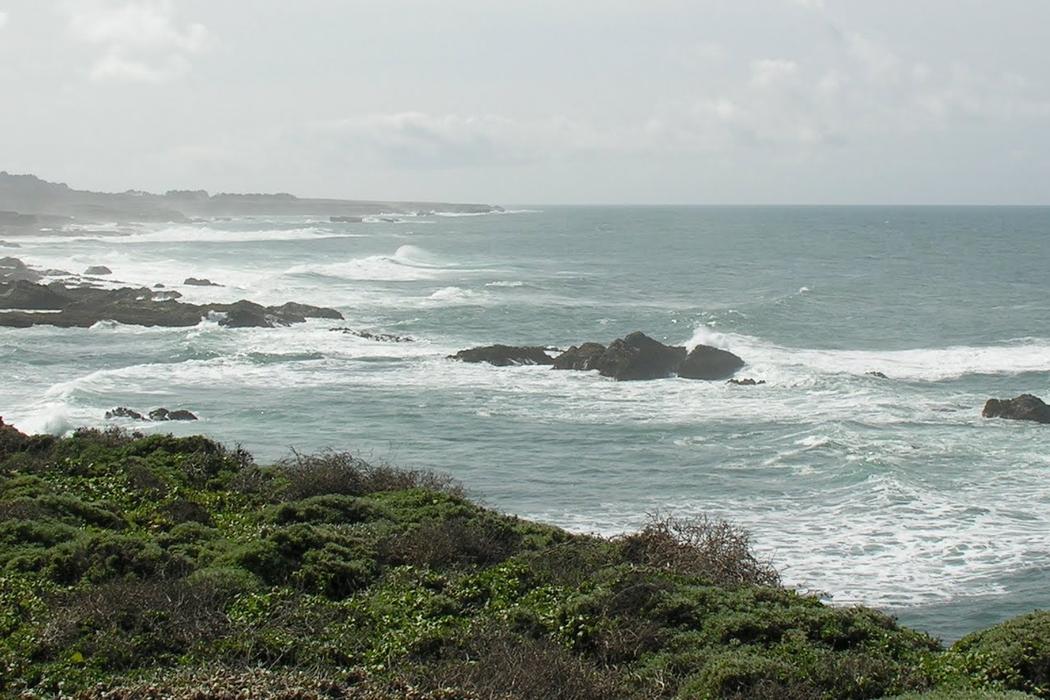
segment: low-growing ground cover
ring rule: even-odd
[[[1019,697],[984,693],[1017,690],[1048,698],[1048,618],[1038,613],[968,637],[946,652],[938,642],[871,609],[831,607],[781,586],[775,569],[753,556],[746,534],[724,522],[656,518],[641,532],[614,539],[584,536],[497,513],[470,502],[459,485],[442,475],[371,465],[344,453],[326,453],[259,467],[243,449],[230,450],[208,439],[82,430],[64,439],[25,436],[0,423],[0,695],[17,697],[556,698],[872,698],[936,690],[936,697]]]

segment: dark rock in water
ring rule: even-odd
[[[84,270],[83,274],[88,275],[108,275],[112,274],[112,270],[105,266],[91,266]]]
[[[363,223],[363,218],[358,216],[330,216],[330,223]]]
[[[116,418],[125,418],[142,421],[147,419],[146,417],[136,411],[127,407],[118,407],[106,412],[105,417],[108,420]]]
[[[742,386],[754,386],[766,384],[766,380],[756,380],[752,378],[746,378],[742,379],[731,379],[727,381],[727,384]]]
[[[149,419],[153,421],[195,421],[199,418],[191,412],[186,410],[180,410],[171,411],[162,407],[149,411]]]
[[[1041,423],[1050,423],[1050,407],[1036,396],[1029,394],[1024,394],[1012,399],[989,399],[986,403],[981,415],[986,418],[999,418],[1034,421]]]
[[[271,311],[280,316],[311,318],[319,318],[339,320],[345,319],[341,313],[333,309],[308,305],[294,302],[289,302],[277,307],[270,307]]]
[[[157,283],[152,287],[156,289],[161,289],[165,288],[165,285],[162,283]]]
[[[470,363],[487,363],[497,366],[536,365],[551,365],[554,361],[541,346],[522,347],[501,345],[491,345],[463,350],[448,358]]]
[[[183,284],[189,286],[199,286],[220,287],[221,285],[206,278],[201,278],[189,277],[184,280]]]
[[[27,269],[27,265],[21,260],[14,257],[7,256],[0,258],[0,268],[19,270],[23,270]]]
[[[697,345],[688,355],[678,370],[678,375],[684,378],[702,380],[718,380],[730,377],[746,364],[739,356],[724,350],[705,345]]]
[[[26,281],[0,281],[0,309],[25,309],[0,314],[0,326],[21,328],[41,324],[62,327],[89,327],[100,321],[112,321],[129,325],[173,327],[187,327],[196,325],[213,311],[225,314],[220,324],[229,327],[273,327],[305,322],[306,317],[343,318],[339,311],[309,305],[289,303],[279,307],[264,307],[249,301],[240,301],[233,304],[190,304],[174,301],[182,295],[175,291],[156,291],[145,288],[100,289],[89,287],[66,287],[60,284],[42,285]],[[57,311],[57,313],[32,313],[28,311]]]
[[[621,339],[614,340],[594,363],[600,374],[621,381],[658,379],[673,376],[686,357],[686,348],[679,346],[667,346],[639,332],[634,332]]]
[[[213,311],[224,314],[223,318],[219,321],[219,325],[231,328],[247,328],[251,327],[270,328],[280,325],[288,325],[292,322],[306,321],[304,317],[299,316],[293,321],[280,318],[261,305],[246,300],[242,300],[232,304],[224,305],[212,305],[208,307]]]
[[[579,346],[572,346],[554,359],[553,369],[562,370],[575,370],[584,371],[598,369],[598,362],[607,349],[604,345],[592,342],[586,342]]]
[[[22,280],[6,283],[0,283],[0,309],[52,310],[59,310],[70,304],[73,299],[62,286],[45,286]]]
[[[868,377],[869,376],[880,379],[888,379],[887,375],[880,371],[870,371],[865,373]]]
[[[334,332],[341,332],[348,335],[352,335],[364,339],[379,342],[402,343],[409,343],[416,342],[415,339],[409,336],[402,336],[394,334],[382,333],[376,333],[369,331],[359,330],[343,327],[329,329]]]
[[[197,421],[198,417],[190,411],[180,409],[168,413],[168,420],[175,421]]]

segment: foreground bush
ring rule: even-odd
[[[421,700],[520,698],[582,700],[613,698],[873,698],[928,690],[939,683],[964,688],[1015,689],[1046,693],[1046,618],[1034,615],[962,641],[948,654],[928,636],[901,627],[883,614],[865,608],[833,608],[781,587],[775,568],[754,556],[746,533],[722,521],[655,517],[638,533],[611,540],[578,535],[485,510],[465,498],[462,488],[445,476],[369,464],[343,452],[299,457],[271,466],[257,466],[246,453],[200,438],[131,435],[113,431],[80,431],[67,439],[31,438],[0,425],[0,696],[110,698],[417,698]]]

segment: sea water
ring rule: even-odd
[[[307,218],[250,218],[186,225],[102,225],[4,238],[21,246],[1,251],[36,266],[80,272],[91,264],[112,268],[110,284],[165,285],[192,301],[302,302],[338,308],[347,318],[274,329],[224,329],[208,319],[192,329],[142,328],[103,322],[89,329],[0,329],[0,414],[25,432],[105,425],[104,413],[115,406],[189,408],[202,419],[190,424],[117,423],[144,431],[202,432],[246,447],[264,462],[298,450],[348,449],[369,459],[450,472],[488,506],[582,531],[612,534],[640,527],[650,514],[706,514],[731,520],[751,530],[758,552],[774,562],[789,585],[825,595],[834,604],[872,604],[947,640],[1050,602],[1050,426],[981,418],[984,400],[1028,392],[1050,398],[1050,208],[837,207],[537,207],[482,216],[420,216],[342,224]],[[566,346],[584,341],[607,342],[637,329],[670,344],[711,344],[734,351],[748,363],[739,376],[767,382],[749,387],[676,379],[619,383],[588,373],[462,364],[445,358],[460,349],[491,343]],[[414,342],[376,342],[337,328],[409,336]],[[183,279],[206,276],[223,287],[187,287]]]

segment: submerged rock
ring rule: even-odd
[[[206,278],[201,278],[189,277],[184,280],[183,284],[189,286],[197,286],[218,287],[223,286]]]
[[[593,342],[586,342],[579,346],[572,346],[567,350],[556,357],[553,362],[553,369],[562,370],[575,370],[584,371],[597,369],[598,361],[606,351],[606,346]]]
[[[888,379],[887,375],[880,371],[870,371],[865,373],[868,377],[869,376],[880,379]]]
[[[534,346],[526,347],[498,345],[478,347],[465,350],[458,352],[448,358],[469,363],[487,363],[496,366],[536,365],[551,365],[554,360],[547,353],[543,347]]]
[[[112,270],[105,266],[91,266],[84,270],[83,274],[88,275],[95,275],[99,276],[108,275],[112,274]]]
[[[678,375],[684,378],[702,380],[717,380],[729,378],[745,365],[744,360],[731,352],[705,345],[697,345],[688,355],[678,369]]]
[[[765,380],[756,380],[752,378],[746,378],[742,379],[731,379],[727,381],[727,384],[741,386],[754,386],[766,384]]]
[[[1050,406],[1034,395],[1024,394],[1012,399],[989,399],[983,408],[982,416],[986,418],[1000,418],[1016,420],[1025,420],[1043,423],[1050,423]]]
[[[686,348],[679,346],[667,346],[640,332],[634,332],[621,339],[614,340],[594,363],[600,374],[621,381],[644,380],[669,377],[675,375],[686,356]]]
[[[377,332],[374,332],[343,327],[329,329],[333,332],[341,332],[348,335],[352,335],[364,339],[378,342],[399,343],[409,343],[416,342],[414,337]]]

